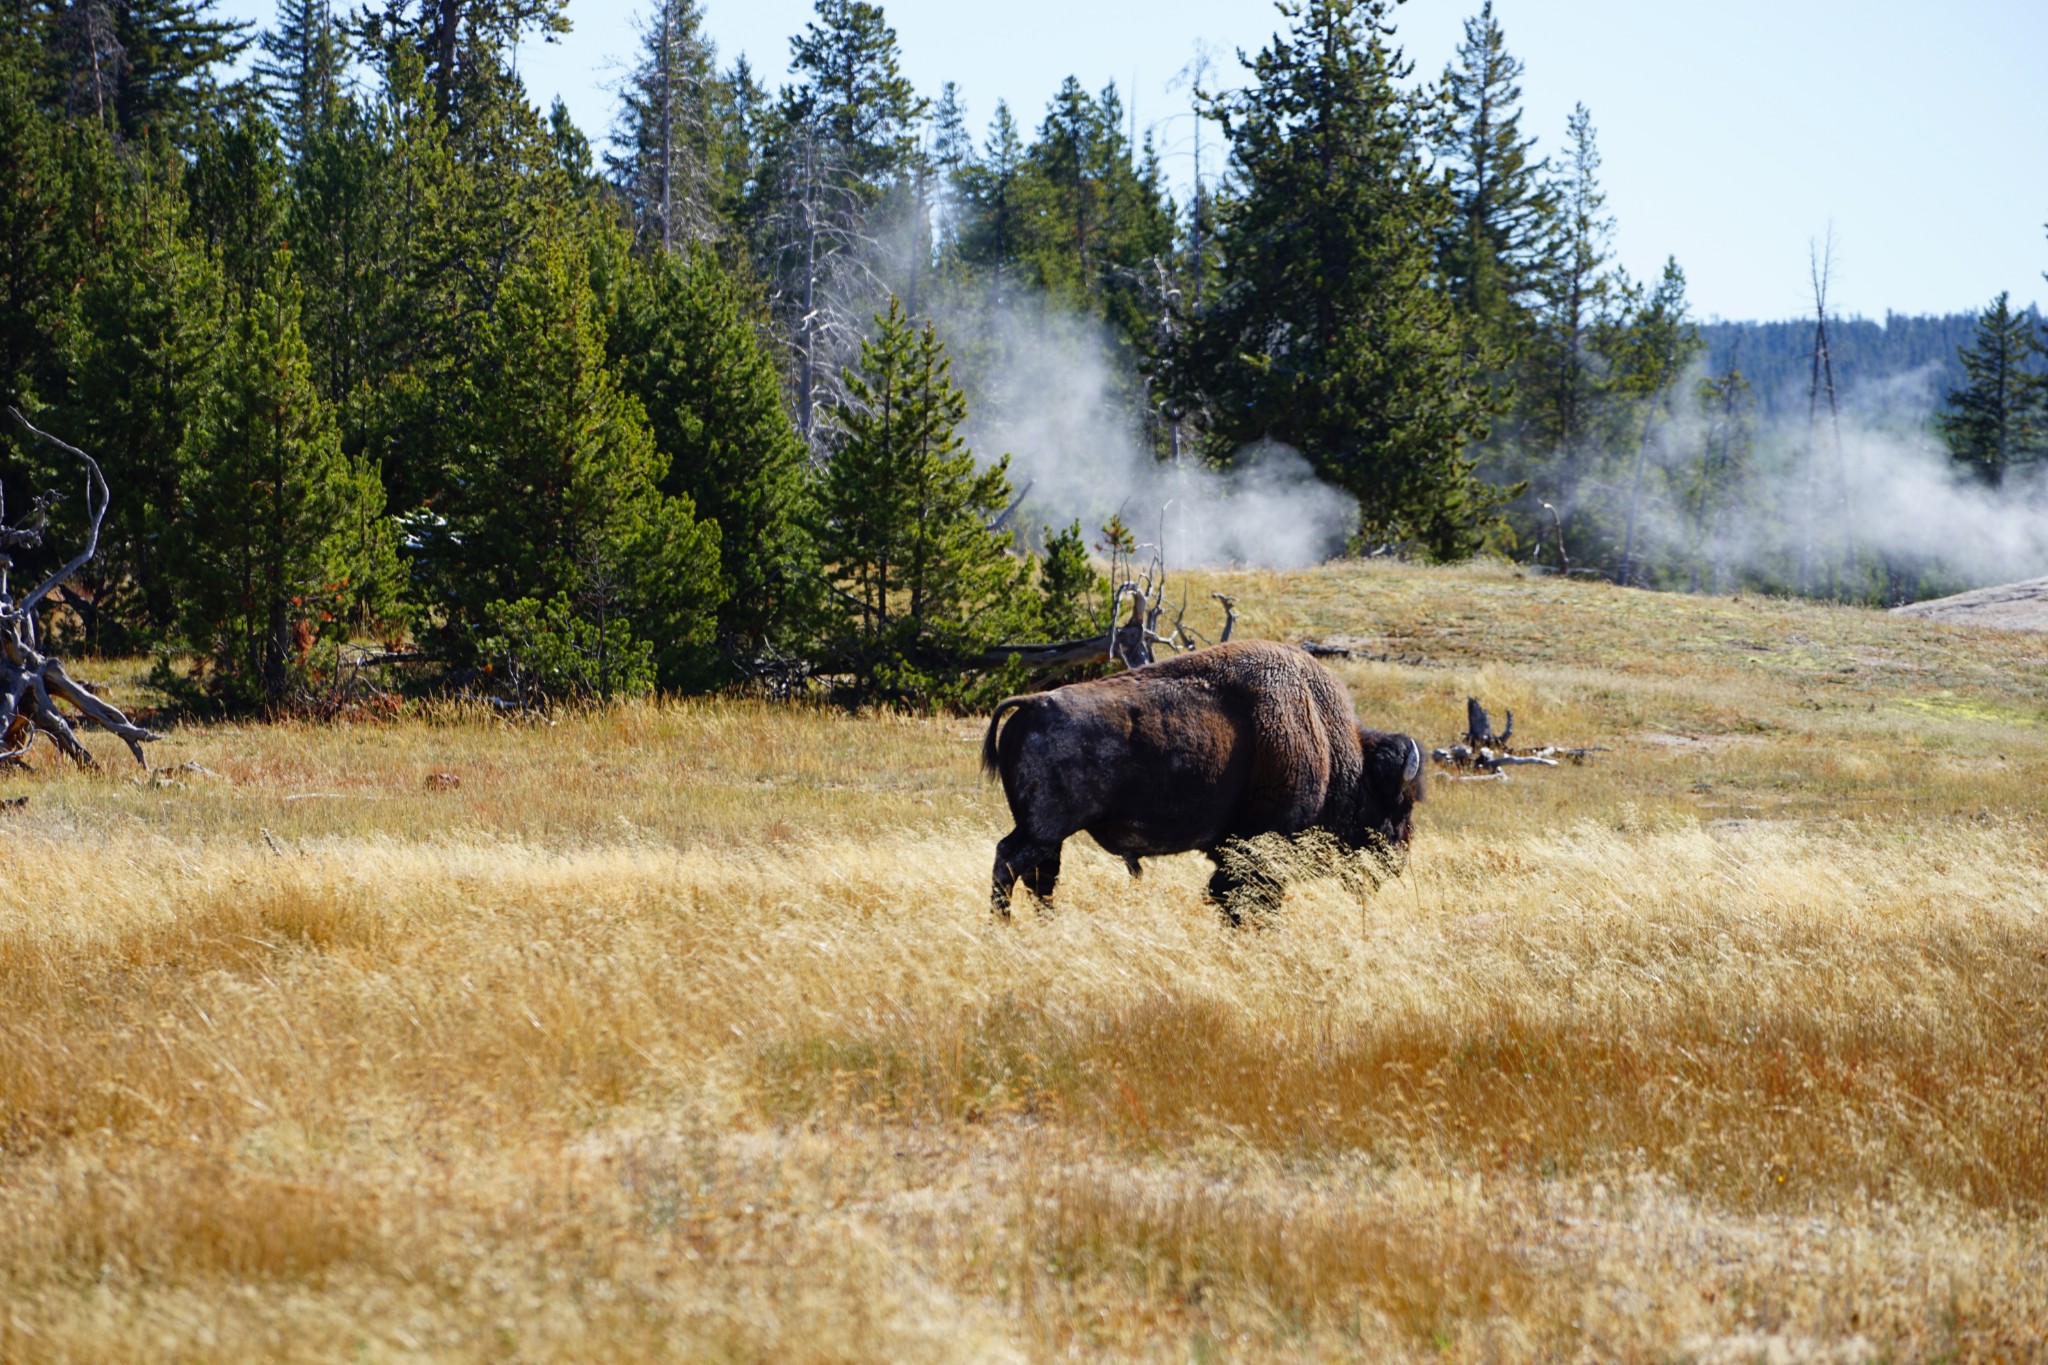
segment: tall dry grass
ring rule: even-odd
[[[1404,876],[1364,902],[1334,879],[1299,885],[1264,929],[1230,933],[1203,900],[1199,859],[1156,861],[1140,883],[1083,841],[1049,913],[992,921],[984,890],[1001,800],[973,774],[975,723],[713,705],[642,707],[524,728],[451,715],[356,729],[225,727],[179,732],[160,758],[204,765],[172,788],[54,770],[20,781],[0,866],[0,1359],[1425,1359],[2048,1359],[2048,939],[2043,668],[2022,642],[1984,642],[2011,682],[1986,682],[1953,630],[1885,631],[1864,613],[1655,598],[1472,572],[1383,569],[1238,583],[1368,654],[1427,636],[1432,653],[1339,664],[1368,718],[1445,740],[1473,690],[1539,737],[1612,746],[1593,766],[1436,789]],[[1839,660],[1882,648],[1886,661],[1846,675]]]

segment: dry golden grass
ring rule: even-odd
[[[1436,787],[1405,875],[1363,903],[1335,880],[1299,885],[1267,928],[1231,933],[1203,901],[1199,859],[1158,861],[1140,883],[1081,840],[1052,913],[993,922],[984,893],[1001,800],[973,771],[979,724],[717,704],[635,708],[532,727],[452,714],[372,727],[192,727],[158,748],[157,762],[203,764],[172,787],[52,769],[12,781],[0,875],[0,1360],[1268,1360],[2048,1360],[2048,674],[2039,643],[1832,608],[1645,595],[1476,570],[1385,567],[1231,577],[1258,634],[1335,636],[1398,661],[1339,663],[1367,719],[1446,741],[1474,691],[1539,739],[1612,746],[1593,766]]]

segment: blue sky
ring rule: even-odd
[[[1555,150],[1574,102],[1586,102],[1598,129],[1620,263],[1639,276],[1653,276],[1670,254],[1686,269],[1695,312],[1702,317],[1779,318],[1809,310],[1808,245],[1834,227],[1836,251],[1832,298],[1841,314],[1977,310],[2004,288],[2020,303],[2048,298],[2048,0],[1610,0],[1494,0],[1511,51],[1524,61],[1524,129]],[[1235,52],[1261,47],[1280,21],[1268,0],[882,0],[902,46],[905,70],[924,94],[957,80],[977,130],[1002,98],[1029,129],[1068,73],[1096,90],[1113,79],[1157,138],[1177,179],[1191,175],[1195,150],[1186,92],[1174,79],[1206,46],[1218,85],[1241,79]],[[521,66],[540,104],[559,94],[594,138],[609,128],[613,88],[635,49],[634,6],[570,0],[571,36],[521,53]],[[725,62],[743,50],[771,87],[785,79],[789,39],[811,15],[811,0],[706,0],[707,27]],[[1397,37],[1423,76],[1442,69],[1479,0],[1411,0],[1397,11]],[[268,21],[265,0],[222,0],[220,12]]]

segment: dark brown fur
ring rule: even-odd
[[[1138,872],[1140,858],[1202,849],[1219,864],[1209,890],[1233,921],[1249,890],[1254,904],[1278,895],[1277,886],[1251,887],[1217,853],[1229,841],[1322,830],[1349,849],[1404,846],[1412,833],[1412,808],[1425,794],[1420,750],[1408,737],[1358,727],[1347,691],[1335,676],[1298,648],[1263,642],[1236,642],[1174,657],[1136,670],[1000,702],[992,715],[981,752],[984,770],[1001,778],[1016,827],[998,844],[993,875],[994,904],[1005,916],[1015,881],[1044,898],[1056,885],[1064,840],[1082,830]]]

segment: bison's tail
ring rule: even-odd
[[[993,777],[999,775],[1000,767],[997,749],[998,734],[1002,719],[1006,712],[1035,699],[1029,695],[1006,697],[995,706],[981,748],[981,768],[984,774]]]

